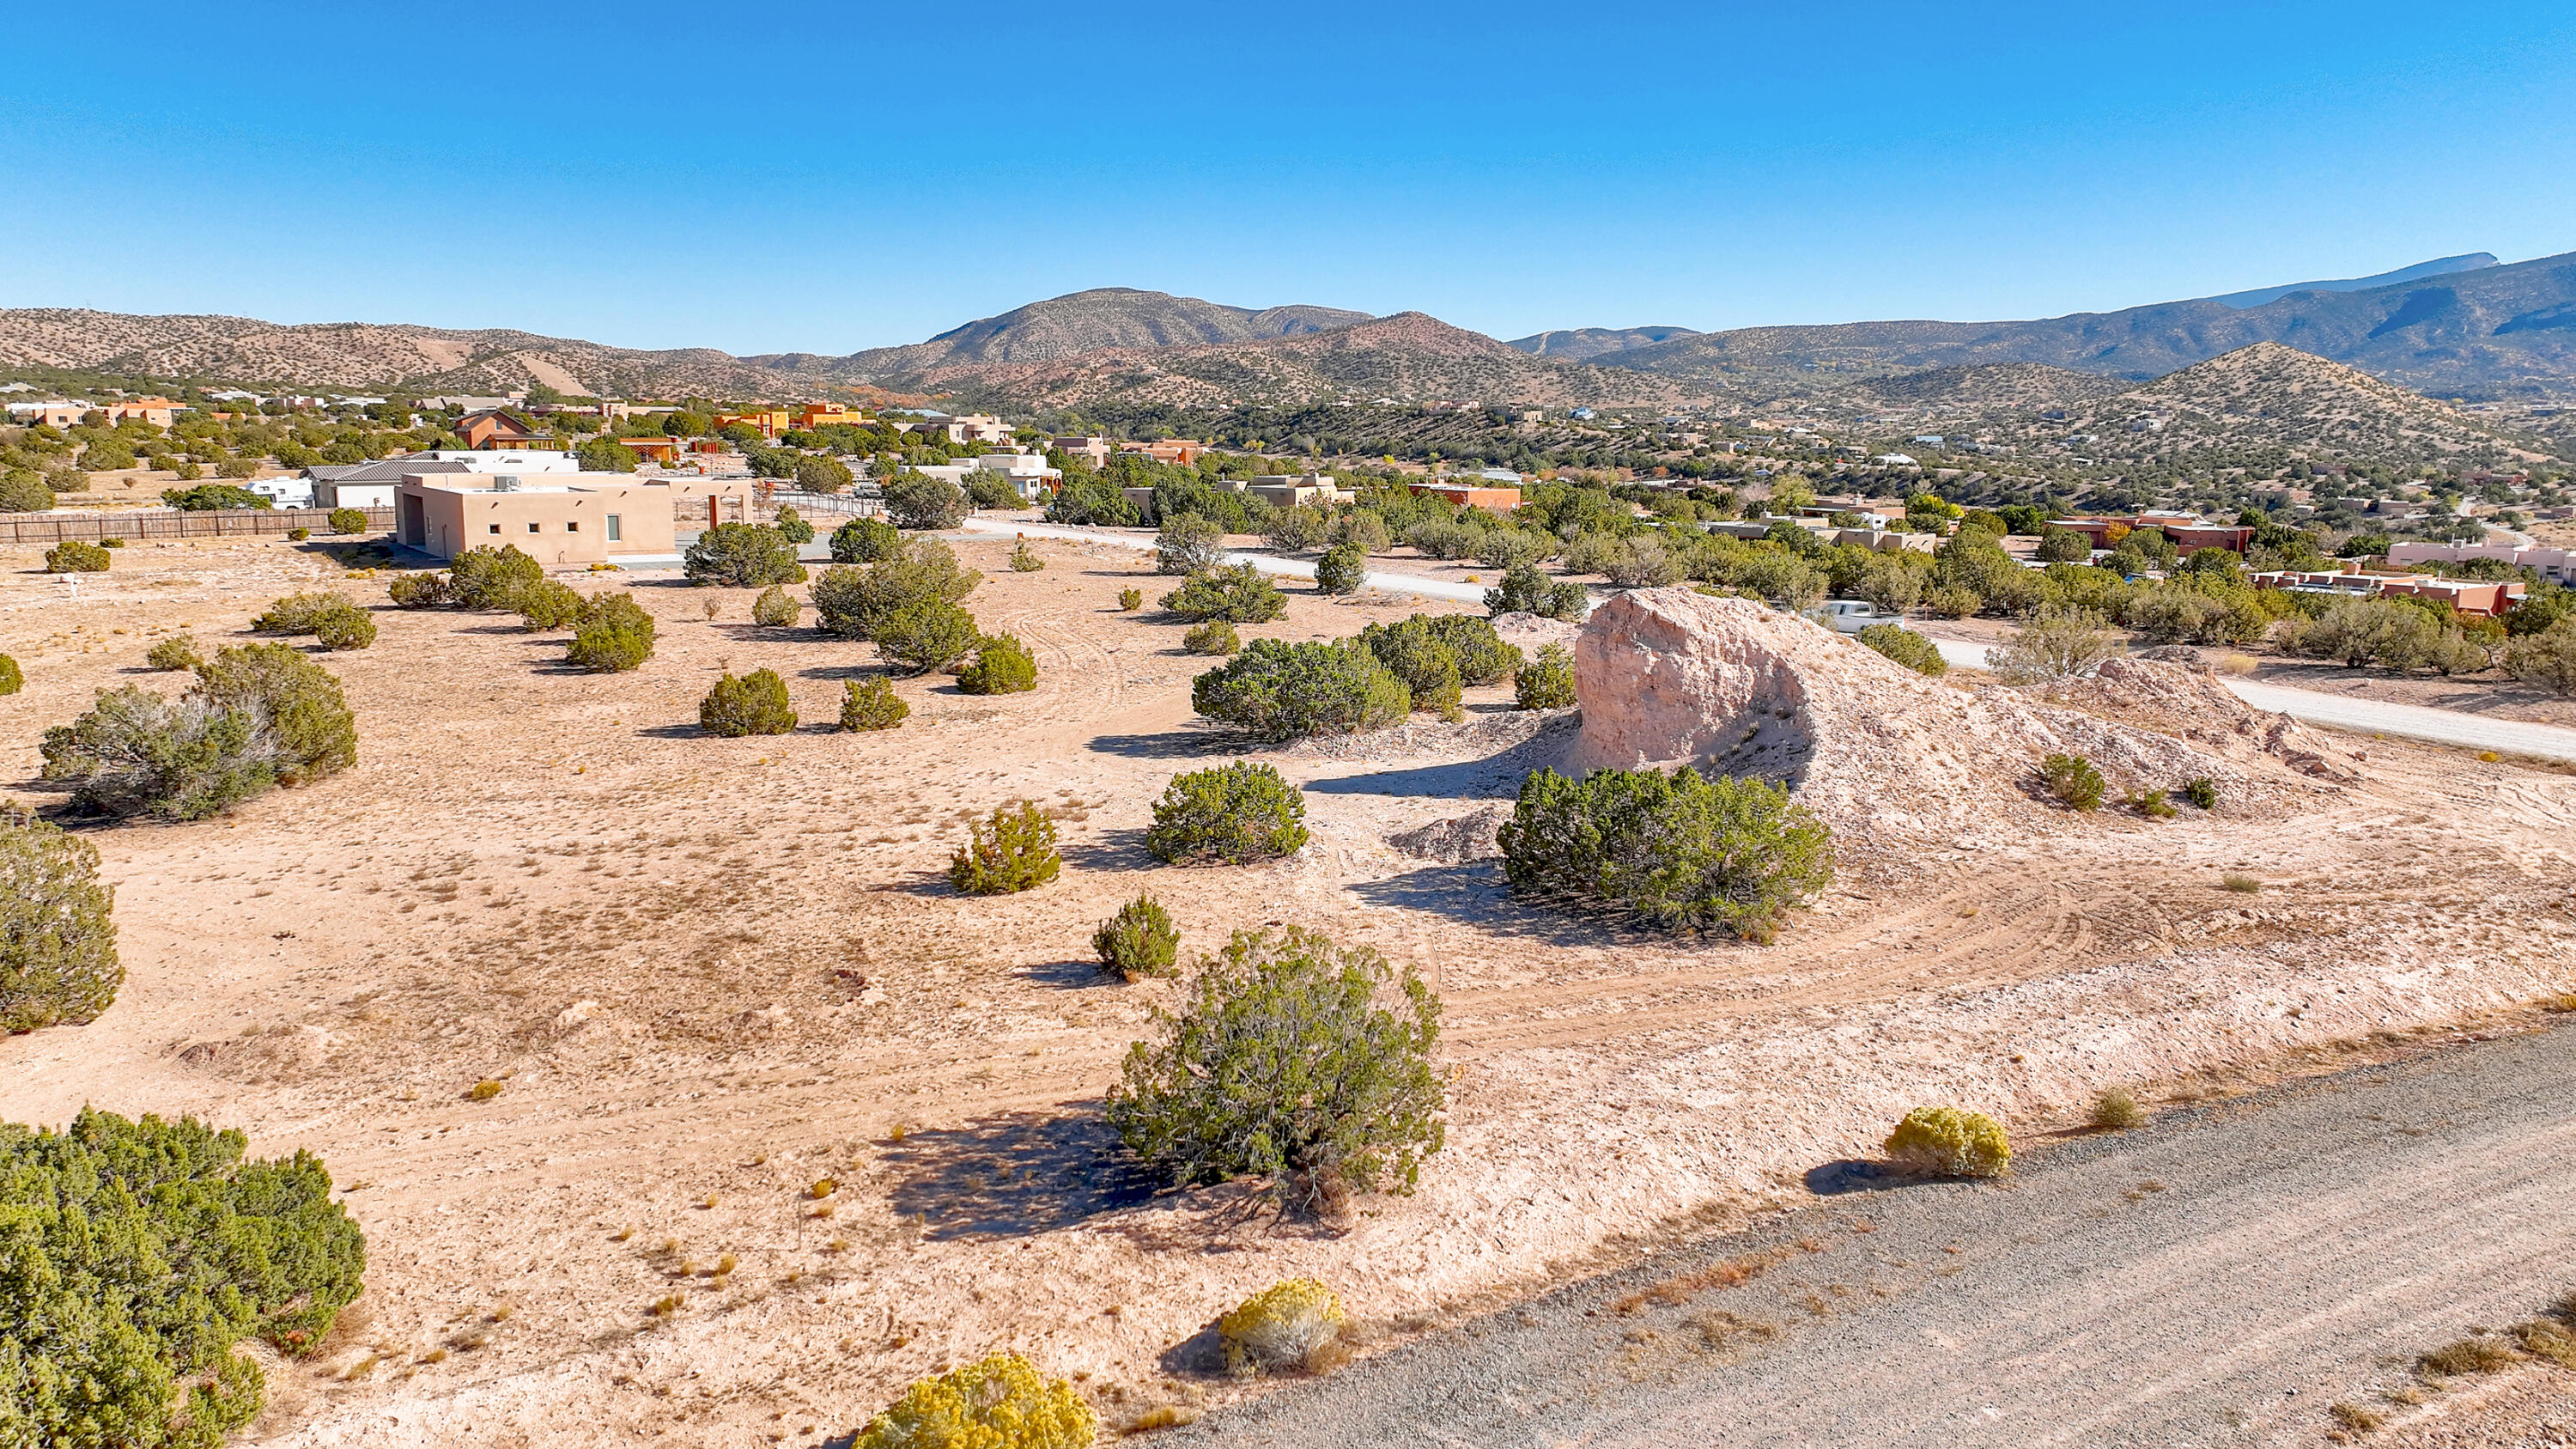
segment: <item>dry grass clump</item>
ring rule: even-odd
[[[2144,1114],[2131,1094],[2123,1088],[2111,1087],[2103,1090],[2097,1095],[2090,1116],[2091,1126],[2106,1130],[2126,1130],[2138,1126],[2144,1119]]]
[[[2576,1368],[2576,1331],[2566,1322],[2555,1319],[2539,1319],[2514,1326],[2511,1331],[2525,1353],[2548,1360],[2562,1367]]]
[[[478,1102],[487,1101],[499,1095],[503,1089],[503,1085],[499,1080],[485,1079],[480,1081],[465,1094],[469,1099]]]
[[[2255,877],[2230,872],[2222,878],[2221,888],[2232,893],[2249,894],[2259,894],[2263,889],[2263,882]]]
[[[657,1300],[647,1308],[648,1315],[658,1318],[670,1316],[680,1311],[685,1305],[685,1299],[679,1294],[667,1294]]]
[[[831,1197],[837,1189],[837,1181],[829,1176],[814,1181],[806,1191],[811,1199],[819,1200]]]
[[[1322,1372],[1333,1365],[1332,1353],[1348,1320],[1335,1294],[1316,1279],[1303,1277],[1283,1281],[1253,1296],[1221,1318],[1217,1327],[1229,1371],[1241,1379],[1288,1369]]]
[[[2338,1402],[2329,1406],[2328,1413],[2340,1426],[2353,1431],[2364,1432],[2377,1428],[2384,1422],[2384,1416],[2378,1412],[2363,1406],[2345,1402]]]
[[[2422,1354],[2417,1361],[2418,1370],[2446,1377],[2499,1372],[2521,1361],[2523,1356],[2495,1339],[2474,1337],[2458,1340]]]
[[[1200,1411],[1188,1407],[1172,1405],[1161,1405],[1146,1411],[1133,1420],[1121,1430],[1122,1435],[1134,1435],[1167,1428],[1187,1426],[1196,1422],[1201,1416]]]

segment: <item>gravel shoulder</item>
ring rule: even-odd
[[[1178,1442],[1266,1446],[1813,1445],[2264,1445],[2320,1442],[2335,1401],[2374,1404],[2401,1435],[2419,1420],[2457,1434],[2492,1384],[2408,1410],[2381,1401],[2416,1353],[2479,1327],[2524,1320],[2571,1286],[2576,1125],[2563,1110],[2576,1066],[2576,1027],[2561,1025],[2293,1084],[2211,1108],[2168,1113],[2134,1133],[2079,1138],[2029,1155],[2002,1184],[1893,1183],[1851,1163],[1819,1168],[1817,1205],[1565,1290],[1201,1421]],[[2566,1400],[2570,1374],[2532,1369],[2514,1400]]]

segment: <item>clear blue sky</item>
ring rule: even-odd
[[[2576,249],[2576,6],[2553,4],[1513,5],[822,6],[174,4],[144,0],[101,22],[15,26],[1,44],[0,126],[14,201],[0,225],[0,304],[521,328],[624,345],[836,352],[911,340],[1030,300],[1096,285],[1134,285],[1252,306],[1294,302],[1429,313],[1506,338],[1547,327],[2041,316],[2378,270],[2476,249],[2514,260]]]

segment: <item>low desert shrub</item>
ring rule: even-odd
[[[2177,812],[2164,791],[2155,789],[2137,789],[2129,792],[2123,801],[2128,807],[2146,818],[2162,820],[2174,818]]]
[[[984,638],[970,612],[936,596],[916,599],[893,612],[875,627],[873,636],[881,656],[918,674],[941,668],[964,658],[979,648]]]
[[[794,729],[798,720],[781,676],[765,667],[740,678],[726,672],[701,702],[700,717],[701,729],[721,737],[786,734]]]
[[[1317,1279],[1302,1277],[1281,1282],[1250,1297],[1218,1321],[1219,1338],[1229,1372],[1240,1379],[1289,1370],[1319,1372],[1329,1365],[1325,1351],[1337,1342],[1347,1318],[1335,1294]]]
[[[288,530],[286,537],[293,542],[302,542],[311,539],[311,529],[299,526]]]
[[[900,531],[884,519],[875,517],[854,517],[833,532],[829,539],[830,555],[836,564],[870,563],[894,555],[903,546]]]
[[[1179,939],[1167,910],[1147,894],[1125,905],[1096,929],[1092,942],[1104,973],[1118,975],[1131,982],[1146,977],[1173,975]]]
[[[2259,894],[2263,888],[2263,883],[2255,877],[2232,873],[2222,876],[2221,888],[2232,893],[2247,894]]]
[[[2004,1130],[1993,1118],[1977,1112],[1945,1107],[1927,1107],[1911,1111],[1885,1141],[1884,1150],[1891,1159],[1915,1171],[1955,1177],[1998,1177],[2007,1171],[2012,1153]]]
[[[2346,1402],[2336,1402],[2329,1405],[2327,1414],[2343,1429],[2365,1433],[2381,1426],[2385,1421],[2384,1414],[2364,1406]]]
[[[2089,1118],[2092,1127],[2108,1130],[2127,1130],[2138,1126],[2143,1120],[2143,1113],[2132,1095],[2124,1088],[2112,1087],[2097,1093]]]
[[[2060,753],[2047,755],[2040,766],[2040,775],[2049,794],[2074,809],[2088,812],[2099,808],[2106,786],[2101,772],[2084,757]]]
[[[851,1449],[1089,1449],[1100,1433],[1096,1416],[1082,1396],[1067,1381],[1043,1379],[1029,1362],[1015,1354],[1001,1353],[914,1383],[903,1397],[871,1419],[856,1439]]]
[[[1023,641],[1012,635],[984,636],[977,645],[974,661],[958,675],[960,691],[972,695],[994,695],[1029,691],[1035,688],[1038,672],[1035,659]]]
[[[1023,801],[1016,805],[996,806],[989,820],[970,823],[968,841],[954,850],[948,876],[953,887],[961,893],[973,895],[1015,893],[1054,881],[1061,869],[1056,826],[1033,802]]]
[[[193,670],[202,660],[192,636],[183,633],[167,637],[155,643],[146,655],[146,663],[153,670],[165,672]]]
[[[324,1164],[304,1152],[280,1159],[249,1160],[241,1132],[215,1131],[192,1119],[132,1121],[84,1108],[63,1132],[0,1123],[0,1222],[10,1223],[10,1288],[0,1308],[11,1372],[0,1378],[0,1422],[13,1429],[8,1442],[30,1444],[217,1446],[260,1412],[265,1382],[256,1360],[235,1350],[242,1339],[257,1337],[291,1358],[311,1353],[361,1288],[366,1246],[359,1228],[332,1198]]]
[[[92,708],[70,724],[48,729],[42,744],[44,778],[70,783],[73,803],[85,811],[112,816],[192,821],[219,813],[275,784],[280,752],[264,718],[256,712],[215,706],[195,692],[173,701],[132,686],[98,693]]]
[[[1404,624],[1424,619],[1431,634],[1450,647],[1456,657],[1461,683],[1473,687],[1493,684],[1512,674],[1524,662],[1520,648],[1502,641],[1488,618],[1461,613],[1432,616],[1415,616]]]
[[[217,709],[247,714],[262,719],[275,753],[277,782],[290,785],[310,783],[356,763],[356,724],[338,679],[288,644],[258,644],[220,650],[214,659],[198,666],[195,694]]]
[[[1329,532],[1331,517],[1328,509],[1311,505],[1298,505],[1276,511],[1264,526],[1264,537],[1273,550],[1284,553],[1312,552],[1324,546]]]
[[[1186,652],[1197,655],[1230,656],[1240,651],[1242,646],[1238,632],[1232,623],[1219,619],[1211,619],[1193,626],[1183,636],[1183,647]]]
[[[968,503],[974,509],[1008,510],[1026,507],[1026,502],[1016,486],[1006,477],[990,470],[978,470],[965,479],[965,491]]]
[[[1533,564],[1521,564],[1507,568],[1501,586],[1487,591],[1483,602],[1490,615],[1524,612],[1566,620],[1580,620],[1588,609],[1589,593],[1579,582],[1553,581]]]
[[[464,1095],[469,1100],[477,1102],[489,1101],[500,1095],[504,1089],[504,1084],[500,1080],[486,1078],[477,1081],[475,1085],[467,1090]]]
[[[1255,639],[1231,661],[1196,677],[1191,695],[1196,713],[1265,739],[1284,740],[1315,734],[1356,732],[1397,723],[1409,712],[1411,701],[1406,685],[1355,640],[1336,642]]]
[[[1141,590],[1131,587],[1120,590],[1118,597],[1118,606],[1121,612],[1133,612],[1141,608],[1144,596]]]
[[[2123,652],[2123,646],[2100,613],[2074,608],[2043,608],[2001,645],[1989,651],[1989,667],[2005,683],[2019,685],[2088,677],[2098,672],[2101,664]]]
[[[421,572],[398,575],[388,586],[389,597],[399,608],[422,609],[439,607],[455,601],[452,582],[449,574],[438,572]]]
[[[0,1034],[31,1031],[59,1023],[88,1023],[111,1005],[125,975],[116,947],[112,887],[101,883],[96,846],[26,812],[0,808]]]
[[[896,728],[909,715],[908,705],[894,692],[889,681],[881,676],[872,676],[864,680],[849,680],[845,686],[845,695],[839,718],[840,728],[845,731],[869,731]]]
[[[1523,710],[1547,710],[1567,708],[1577,704],[1575,672],[1570,651],[1562,643],[1552,643],[1542,647],[1536,658],[1522,665],[1514,674],[1516,705]]]
[[[1045,568],[1045,561],[1028,543],[1023,536],[1015,540],[1014,546],[1009,558],[1009,567],[1016,572],[1029,572],[1040,571]]]
[[[2503,668],[2517,680],[2545,687],[2560,695],[2576,695],[2576,617],[2568,617],[2543,631],[2514,638],[2506,647]]]
[[[1874,624],[1863,627],[1856,636],[1859,642],[1902,666],[1929,677],[1946,675],[1947,664],[1932,641],[1923,635],[1894,624]]]
[[[543,581],[544,569],[536,559],[507,544],[496,550],[484,545],[464,550],[449,562],[449,590],[455,602],[468,609],[516,610],[520,592]]]
[[[101,545],[78,540],[64,540],[48,550],[45,556],[45,572],[52,574],[108,571],[112,560],[112,554]]]
[[[1396,968],[1367,948],[1338,948],[1320,934],[1291,926],[1283,935],[1238,931],[1219,955],[1203,959],[1179,1015],[1157,1011],[1158,1038],[1133,1045],[1106,1100],[1109,1121],[1131,1150],[1166,1181],[1181,1186],[1265,1177],[1284,1202],[1309,1209],[1331,1209],[1349,1191],[1412,1191],[1424,1159],[1442,1146],[1442,1087],[1431,1056],[1438,1039],[1439,1003],[1410,967]]]
[[[1427,627],[1426,617],[1418,615],[1397,624],[1368,624],[1358,637],[1358,642],[1406,686],[1412,710],[1432,710],[1452,719],[1459,717],[1462,680],[1457,653],[1437,632]]]
[[[654,618],[626,592],[600,595],[592,601],[589,615],[568,644],[567,663],[592,672],[625,672],[639,667],[651,658],[658,630]]]
[[[781,586],[772,584],[755,599],[751,612],[753,620],[758,625],[774,628],[793,628],[801,616],[803,604]]]
[[[2418,1370],[2435,1375],[2449,1377],[2499,1372],[2521,1361],[2520,1355],[2500,1340],[2478,1337],[2458,1340],[2426,1352],[2417,1359]]]
[[[1315,578],[1318,591],[1329,596],[1347,596],[1357,593],[1365,581],[1367,554],[1358,543],[1346,542],[1327,549],[1317,561]]]
[[[1249,562],[1192,574],[1180,587],[1164,595],[1159,604],[1166,610],[1190,622],[1218,619],[1236,623],[1257,623],[1275,620],[1285,612],[1286,599],[1275,583]]]
[[[1301,792],[1270,765],[1238,761],[1230,765],[1187,772],[1175,776],[1153,808],[1153,822],[1144,840],[1148,852],[1168,864],[1220,863],[1238,865],[1292,854],[1307,842]]]
[[[551,579],[542,579],[520,591],[515,605],[525,628],[533,633],[579,627],[588,617],[591,603],[585,596],[562,582]]]
[[[12,656],[0,654],[0,697],[15,695],[23,689],[24,677],[22,668]]]
[[[683,553],[684,574],[695,584],[740,587],[758,587],[806,581],[806,571],[796,558],[796,546],[775,526],[743,523],[722,523],[705,530]]]
[[[772,526],[792,544],[801,545],[812,541],[815,536],[815,528],[791,505],[781,505],[777,510]]]
[[[335,652],[367,648],[377,639],[378,627],[369,611],[352,604],[348,604],[328,612],[316,621],[313,632],[318,643],[324,648]]]
[[[1825,889],[1833,875],[1830,830],[1779,786],[1756,778],[1709,777],[1683,766],[1671,772],[1602,769],[1577,780],[1543,769],[1525,779],[1513,817],[1497,833],[1508,881],[1524,896],[1577,906],[1616,908],[1668,929],[1717,929],[1755,942],[1771,940],[1783,915]]]
[[[363,510],[349,507],[331,509],[327,516],[327,522],[334,532],[341,535],[353,535],[367,532],[369,525],[368,516]]]
[[[1165,520],[1159,529],[1156,542],[1156,572],[1168,575],[1195,575],[1217,569],[1223,562],[1225,534],[1221,525],[1201,516],[1184,513]]]
[[[253,631],[289,635],[309,635],[315,633],[320,620],[331,612],[351,607],[351,601],[335,593],[297,593],[278,598],[263,612],[250,622]]]
[[[2219,793],[2216,783],[2210,776],[2200,776],[2186,783],[2182,791],[2183,797],[2196,807],[2205,811],[2215,809],[2219,802]]]
[[[886,621],[908,606],[929,599],[958,604],[982,582],[981,573],[961,566],[952,548],[936,538],[914,538],[865,567],[835,566],[816,580],[810,592],[820,627],[844,638],[871,639]]]

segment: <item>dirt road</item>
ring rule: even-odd
[[[1853,1165],[1821,1167],[1809,1180],[1828,1194],[1818,1206],[1499,1315],[1199,1423],[1180,1442],[1270,1446],[1775,1445],[2247,1445],[2316,1442],[2337,1400],[2391,1409],[2378,1392],[2402,1384],[2411,1355],[2469,1330],[2521,1320],[2576,1283],[2567,1256],[2576,1245],[2576,1121],[2564,1111],[2576,1065],[2576,1027],[2560,1027],[2322,1079],[2036,1153],[2003,1185],[1889,1185]],[[2442,1414],[2442,1399],[2394,1418]]]

